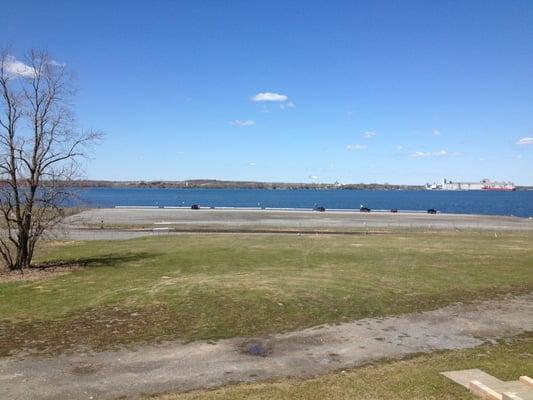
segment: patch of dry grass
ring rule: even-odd
[[[22,273],[15,271],[8,271],[2,270],[0,273],[0,283],[15,282],[20,282],[39,281],[53,278],[62,275],[70,273],[74,271],[79,270],[80,266],[76,266],[64,266],[52,267],[45,270],[43,269],[33,268],[27,269]]]

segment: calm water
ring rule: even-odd
[[[302,190],[218,189],[136,189],[90,188],[77,191],[83,205],[91,207],[134,206],[189,206],[194,203],[204,207],[246,207],[301,208],[308,209],[317,204],[330,209],[358,209],[361,204],[374,209],[426,210],[432,207],[442,212],[502,215],[512,215],[524,217],[533,216],[533,191],[501,192],[490,192],[472,191],[466,192],[434,191],[327,190]]]

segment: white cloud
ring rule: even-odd
[[[516,144],[521,145],[528,145],[533,144],[533,137],[526,137],[519,139],[516,143]]]
[[[247,165],[251,166],[255,166],[258,165],[254,162],[251,162]]]
[[[402,145],[398,145],[397,147],[396,145],[396,150],[401,151],[399,150],[403,150],[404,147]]]
[[[441,134],[441,133],[438,129],[434,129],[433,131],[433,135],[438,136],[442,135]]]
[[[250,98],[254,101],[259,102],[265,101],[278,102],[284,102],[288,100],[288,97],[285,95],[276,93],[268,92],[261,92]]]
[[[15,77],[28,77],[30,78],[35,76],[38,72],[34,68],[17,59],[14,56],[8,55],[5,59],[3,64],[4,70],[8,76]],[[54,60],[46,60],[45,62],[49,65],[56,67],[65,67],[67,63],[61,63]]]
[[[363,137],[367,139],[370,139],[376,136],[378,134],[374,131],[367,131],[363,133]]]
[[[463,153],[457,152],[450,152],[446,150],[439,150],[441,151],[430,152],[426,152],[418,151],[412,154],[412,156],[416,158],[433,157],[457,156],[459,156]]]
[[[367,146],[366,145],[354,144],[349,144],[348,146],[347,144],[347,149],[350,150],[363,150],[367,148]]]
[[[5,71],[6,71],[7,75],[12,76],[31,77],[35,76],[35,69],[18,60],[12,56],[7,56],[4,62],[3,66]]]
[[[245,127],[243,126],[250,126],[255,125],[255,121],[253,120],[241,120],[237,119],[237,120],[230,121],[231,126],[232,125]]]
[[[418,151],[414,153],[413,152],[413,157],[419,158],[422,157],[428,157],[443,156],[448,155],[448,152],[445,150],[440,150],[442,151],[434,152],[426,152]]]

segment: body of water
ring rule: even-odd
[[[90,188],[76,190],[81,204],[93,208],[124,206],[189,206],[196,203],[203,207],[254,207],[277,208],[295,208],[310,209],[315,205],[323,206],[327,209],[359,209],[360,205],[375,209],[387,210],[391,209],[424,211],[430,208],[449,213],[500,215],[527,217],[533,216],[533,191],[499,192],[475,191],[393,191],[371,190],[274,190],[252,189],[134,189],[112,188]]]

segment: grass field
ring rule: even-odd
[[[533,290],[533,237],[532,233],[500,234],[452,232],[412,233],[403,234],[343,236],[237,235],[180,235],[105,242],[66,243],[62,242],[49,243],[40,250],[40,261],[62,260],[85,265],[80,271],[39,281],[0,283],[0,348],[0,354],[6,355],[24,348],[42,352],[56,352],[80,346],[102,349],[133,342],[180,338],[185,340],[212,339],[286,331],[319,324],[339,322],[360,318],[432,309],[454,302],[489,298],[508,293],[524,293]]]
[[[240,399],[259,400],[273,399],[284,400],[320,400],[324,399],[337,400],[423,400],[472,400],[473,398],[466,389],[439,374],[444,371],[460,369],[479,368],[503,380],[515,380],[522,375],[533,375],[533,336],[529,335],[501,342],[495,345],[485,345],[474,349],[442,352],[417,356],[403,361],[381,362],[342,373],[331,374],[308,380],[285,380],[273,383],[253,384],[243,384],[210,391],[202,391],[179,395],[165,395],[149,397],[154,400],[234,400]]]

